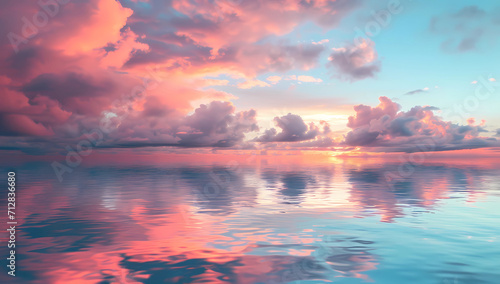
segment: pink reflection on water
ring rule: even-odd
[[[431,210],[453,194],[452,186],[458,184],[467,201],[473,202],[486,198],[486,192],[479,190],[465,190],[469,187],[475,188],[486,181],[484,177],[475,175],[467,170],[458,172],[466,176],[456,183],[456,173],[444,171],[444,175],[433,174],[427,171],[417,173],[406,180],[407,191],[388,190],[387,185],[376,181],[380,173],[373,169],[381,168],[381,164],[362,164],[345,161],[333,167],[334,179],[325,179],[312,173],[306,178],[305,187],[317,186],[317,191],[313,194],[306,190],[298,194],[304,196],[300,203],[292,205],[278,205],[281,197],[278,189],[269,193],[269,189],[264,187],[249,195],[245,206],[237,206],[227,215],[200,213],[200,204],[193,201],[186,189],[187,185],[179,181],[178,196],[162,190],[152,201],[146,197],[147,186],[126,194],[118,188],[112,197],[105,197],[105,191],[89,196],[89,200],[78,200],[77,188],[66,188],[55,181],[25,183],[24,196],[18,210],[21,225],[36,231],[38,235],[34,237],[22,232],[20,240],[25,246],[19,248],[18,252],[28,256],[22,265],[39,274],[40,279],[32,283],[95,283],[106,276],[114,283],[139,283],[166,268],[188,272],[200,266],[203,270],[193,274],[193,281],[249,283],[261,282],[270,283],[281,283],[284,278],[289,280],[314,279],[314,269],[300,264],[301,260],[314,257],[316,249],[314,245],[322,240],[312,228],[298,228],[296,221],[305,215],[321,218],[363,218],[374,214],[379,216],[381,222],[394,222],[408,213],[400,206],[401,196],[416,201],[415,206]],[[363,249],[351,254],[336,252],[326,257],[326,263],[341,277],[353,277],[370,281],[367,271],[376,270],[379,262],[371,252]],[[289,164],[276,167],[256,164],[258,171],[236,173],[247,177],[252,183],[259,183],[263,168],[276,170],[273,175],[295,171],[294,166]],[[151,205],[153,201],[161,202],[169,212],[152,211]],[[268,217],[268,228],[251,224],[255,221],[260,220]],[[190,260],[198,260],[191,268],[183,263]],[[329,183],[341,184],[338,188],[326,189]],[[487,163],[478,162],[482,169],[488,170]],[[49,226],[48,232],[37,230],[41,226]],[[168,278],[172,281],[183,279],[181,275]],[[374,208],[378,210],[367,215],[366,208]],[[286,182],[278,180],[276,186],[286,186]],[[269,211],[273,205],[281,210]],[[332,213],[339,213],[334,217],[324,217]],[[264,250],[267,254],[253,254]],[[289,244],[297,246],[282,247]],[[278,227],[283,231],[274,231]]]

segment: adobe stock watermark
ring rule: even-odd
[[[126,114],[119,115],[112,111],[104,111],[99,122],[99,126],[87,132],[82,133],[83,138],[78,141],[73,149],[69,144],[65,146],[66,152],[64,163],[53,161],[51,165],[59,181],[62,182],[64,174],[73,172],[74,168],[78,167],[82,162],[84,157],[89,156],[92,152],[94,147],[98,146],[105,140],[105,135],[109,134],[119,126],[121,120],[125,118]],[[160,83],[164,79],[158,72],[159,67],[154,68],[148,68],[148,75],[143,78],[142,84],[138,84],[131,90],[129,94],[124,94],[121,98],[114,101],[110,106],[117,108],[121,108],[129,106],[137,99],[145,96],[147,92],[157,88]]]
[[[222,6],[227,6],[230,8],[234,8],[239,6],[244,0],[209,0],[209,1],[213,6],[214,10],[218,17],[223,18],[224,18],[224,12]]]
[[[221,193],[223,189],[229,187],[231,180],[231,176],[240,172],[241,170],[241,166],[239,162],[235,160],[231,160],[226,164],[226,168],[221,172],[220,171],[216,173],[213,169],[209,174],[210,181],[205,184],[202,190],[203,196],[208,199],[214,199],[218,197]],[[246,164],[252,162],[256,159],[257,152],[253,150],[245,160]]]
[[[21,18],[22,26],[19,34],[14,32],[10,32],[6,35],[15,53],[19,53],[19,46],[22,44],[27,44],[29,39],[33,38],[39,33],[39,29],[44,28],[48,24],[50,19],[55,17],[60,11],[64,5],[68,4],[72,0],[39,0],[37,3],[41,10],[38,11],[29,18],[24,16]]]
[[[16,230],[17,223],[16,210],[16,172],[8,172],[7,177],[8,192],[7,195],[7,228],[8,236],[7,249],[8,247],[7,267],[9,268],[8,275],[15,277],[16,275]]]
[[[302,257],[289,268],[284,270],[280,273],[280,277],[279,281],[271,281],[272,284],[290,283],[291,282],[299,284],[305,281],[312,280],[312,276],[324,274],[327,270],[325,269],[328,265],[325,259],[335,253],[336,248],[332,246],[336,241],[335,236],[326,235],[321,242],[313,243],[316,248],[309,257]],[[342,251],[337,253],[343,253]]]
[[[442,280],[442,284],[461,284],[461,283],[458,279],[457,277],[452,277],[454,278],[446,278]]]
[[[355,34],[354,43],[357,47],[362,44],[366,38],[371,38],[375,37],[381,33],[383,29],[389,26],[393,19],[393,16],[402,13],[404,9],[404,7],[400,0],[390,0],[387,4],[385,8],[377,11],[372,11],[371,14],[372,15],[371,20],[367,21],[363,28],[357,26],[354,28]],[[406,0],[410,2],[413,0]]]
[[[487,76],[481,76],[476,80],[471,83],[476,86],[473,94],[468,95],[465,99],[458,103],[453,104],[453,107],[442,110],[442,115],[448,117],[452,120],[460,121],[464,121],[472,116],[472,113],[478,109],[482,102],[489,99],[496,93],[500,90],[500,82],[491,74]]]
[[[394,182],[405,179],[411,177],[415,171],[416,167],[425,163],[427,157],[431,152],[435,150],[437,144],[438,144],[435,137],[426,137],[421,139],[416,143],[414,144],[416,151],[415,152],[399,156],[400,163],[395,171],[387,171],[384,173],[385,181],[388,186],[391,190],[394,190]]]
[[[213,169],[209,174],[209,181],[203,186],[202,193],[203,197],[207,199],[212,200],[218,197],[221,193],[223,189],[229,187],[231,180],[232,175],[240,173],[242,169],[241,165],[237,160],[232,160],[225,164],[225,170],[216,172]],[[245,160],[245,164],[253,162],[257,157],[257,156],[263,154],[262,150],[253,149]],[[276,117],[280,117],[289,113],[285,107],[280,109],[273,109],[273,113],[279,113]],[[242,2],[242,0],[235,0],[237,1]]]

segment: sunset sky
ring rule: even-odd
[[[0,0],[0,163],[7,186],[0,195],[5,221],[0,234],[4,271],[0,276],[0,283],[243,283],[386,283],[499,283],[500,190],[500,1],[448,0]]]
[[[499,85],[500,41],[500,5],[494,1],[430,1],[296,0],[56,0],[25,1],[8,0],[2,2],[0,29],[2,36],[0,54],[0,148],[5,153],[24,153],[35,155],[67,152],[67,147],[89,139],[95,147],[110,149],[122,148],[183,151],[187,149],[306,150],[380,152],[460,150],[481,148],[494,150],[500,146]]]

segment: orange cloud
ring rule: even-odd
[[[60,50],[66,54],[71,55],[90,52],[96,49],[104,47],[108,43],[118,42],[121,38],[120,29],[127,23],[127,18],[133,14],[133,10],[122,7],[118,1],[110,0],[98,0],[94,2],[96,6],[92,10],[89,17],[85,22],[81,22],[78,26],[74,26],[72,31],[55,42]],[[73,9],[79,8],[75,3]]]

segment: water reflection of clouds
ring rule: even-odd
[[[369,271],[377,270],[382,259],[376,246],[381,242],[370,234],[364,236],[345,219],[377,216],[383,222],[396,222],[408,214],[436,210],[446,200],[457,197],[472,202],[492,189],[491,184],[498,184],[498,171],[493,169],[479,170],[473,167],[454,167],[439,165],[417,166],[412,176],[387,183],[384,173],[397,169],[397,164],[385,164],[365,166],[342,164],[301,167],[297,165],[278,168],[263,163],[259,166],[234,169],[219,166],[189,167],[101,167],[81,168],[61,183],[47,177],[41,166],[21,168],[20,172],[34,178],[24,182],[22,205],[19,210],[22,221],[20,240],[25,246],[19,250],[26,268],[17,279],[41,283],[56,283],[63,279],[80,283],[109,283],[123,281],[147,283],[182,283],[198,281],[241,283],[279,283],[297,280],[328,280],[339,277],[370,279]],[[211,183],[218,187],[214,192],[206,189]],[[471,279],[479,279],[473,275],[467,275]]]
[[[388,164],[375,168],[357,169],[348,171],[349,181],[351,188],[350,192],[351,200],[356,202],[363,208],[369,209],[371,208],[378,209],[383,221],[391,221],[395,218],[404,216],[404,209],[409,207],[413,210],[418,210],[423,209],[432,210],[439,200],[451,198],[456,193],[465,193],[465,197],[472,201],[477,195],[481,195],[483,190],[487,190],[487,187],[478,186],[483,182],[485,177],[492,174],[494,172],[482,171],[473,167],[467,168],[458,168],[432,165],[415,167],[413,173],[407,178],[395,180],[388,180],[386,174],[397,171],[397,164]]]

